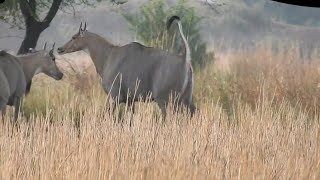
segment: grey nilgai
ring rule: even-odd
[[[132,42],[123,46],[116,46],[109,41],[96,34],[86,30],[86,23],[83,30],[81,24],[78,32],[64,45],[58,49],[58,54],[63,54],[70,53],[82,50],[88,50],[97,72],[102,77],[102,85],[105,92],[111,95],[112,99],[116,100],[120,103],[127,103],[132,107],[135,101],[150,99],[158,104],[164,117],[166,116],[166,108],[170,98],[171,97],[176,100],[176,103],[180,105],[182,104],[188,107],[193,115],[195,108],[192,98],[193,84],[193,72],[191,62],[190,51],[188,43],[184,35],[179,17],[173,16],[167,22],[168,29],[173,22],[178,24],[179,31],[184,43],[183,54],[179,56],[157,48],[147,47],[136,42]]]
[[[7,105],[15,107],[14,119],[16,122],[18,115],[24,94],[28,94],[30,90],[33,76],[39,73],[44,73],[49,76],[57,80],[62,79],[63,73],[59,69],[56,64],[55,59],[53,52],[54,47],[49,51],[45,50],[36,51],[31,49],[31,52],[25,55],[19,56],[14,56],[4,51],[0,51],[0,110],[4,114]]]

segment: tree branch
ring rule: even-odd
[[[219,14],[219,13],[218,9],[217,11],[215,7],[208,2],[208,0],[206,0],[206,2],[210,7],[214,12],[215,10],[215,13]]]
[[[35,19],[32,16],[32,10],[29,5],[26,1],[27,0],[19,0],[19,4],[21,12],[25,19],[25,21],[27,24],[32,22],[30,21]]]
[[[60,6],[62,2],[62,0],[53,0],[53,2],[48,13],[43,22],[44,23],[48,26],[49,26],[49,25],[59,9]]]
[[[30,8],[31,9],[33,13],[36,13],[36,1],[34,0],[29,0],[29,4]]]

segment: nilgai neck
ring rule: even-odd
[[[103,67],[107,60],[107,58],[110,54],[111,52],[116,46],[112,44],[102,37],[94,33],[88,32],[87,31],[85,37],[86,43],[86,45],[89,52],[91,58],[96,68],[97,74],[98,72],[101,76],[103,72]]]
[[[34,75],[38,73],[40,69],[42,59],[40,58],[41,54],[39,53],[33,53],[35,54],[30,54],[16,57],[21,61],[23,69],[25,76],[27,82],[31,81]]]

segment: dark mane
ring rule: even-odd
[[[131,44],[135,44],[139,46],[139,47],[148,48],[154,48],[152,47],[146,46],[138,42],[131,42]]]

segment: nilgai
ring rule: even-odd
[[[86,23],[83,30],[81,24],[78,32],[64,45],[58,49],[58,54],[65,54],[87,49],[94,64],[97,72],[102,77],[102,85],[105,92],[111,95],[112,99],[116,99],[120,103],[127,103],[132,107],[135,101],[144,100],[149,97],[158,104],[165,120],[166,114],[166,109],[170,96],[177,99],[177,104],[185,104],[193,115],[195,108],[192,98],[193,84],[193,72],[191,62],[190,51],[188,43],[183,33],[181,23],[179,17],[173,16],[167,22],[168,29],[174,21],[178,24],[179,31],[184,43],[184,50],[182,55],[176,55],[160,49],[144,46],[136,42],[133,42],[123,46],[116,46],[109,41],[96,34],[86,30]]]
[[[54,46],[50,51],[43,50],[37,51],[31,49],[31,52],[25,55],[19,56],[16,57],[4,51],[0,51],[0,111],[4,112],[6,108],[6,105],[13,106],[15,107],[14,120],[16,122],[24,94],[28,94],[30,90],[33,76],[41,72],[57,80],[62,80],[63,74],[56,65],[55,61],[55,57],[53,53]]]

